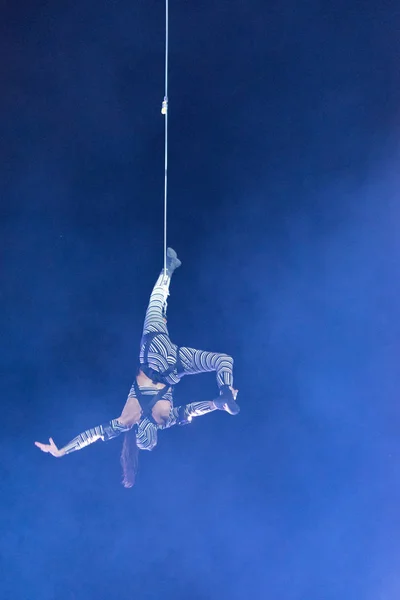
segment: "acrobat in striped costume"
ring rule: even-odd
[[[171,342],[166,322],[166,308],[171,276],[174,271],[181,263],[172,249],[168,249],[166,271],[162,271],[152,291],[146,313],[139,355],[139,368],[152,382],[154,386],[139,386],[136,377],[127,398],[136,398],[141,406],[142,412],[139,422],[135,424],[137,446],[143,450],[151,450],[157,445],[157,433],[159,429],[165,429],[177,424],[183,425],[189,423],[193,417],[204,415],[217,409],[225,410],[231,414],[236,414],[240,411],[233,395],[233,360],[230,355],[199,350],[188,347],[179,347]],[[215,372],[220,393],[217,399],[209,402],[197,402],[178,407],[173,407],[173,386],[180,382],[183,376],[199,374],[205,372]],[[124,425],[117,418],[107,423],[88,430],[80,434],[62,449],[67,454],[80,449],[100,439],[107,441],[132,428],[132,424]],[[169,417],[161,424],[153,420],[152,409],[159,400],[167,400],[171,403]],[[161,383],[166,384],[161,390],[154,387]]]

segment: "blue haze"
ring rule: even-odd
[[[0,161],[0,279],[2,404],[0,538],[0,597],[9,600],[159,600],[399,600],[400,543],[399,408],[399,174],[400,76],[399,7],[394,1],[267,2],[263,0],[170,1],[170,164],[168,238],[184,263],[173,279],[168,311],[170,332],[176,343],[233,354],[242,413],[236,418],[217,412],[161,434],[156,451],[142,454],[137,487],[127,491],[120,484],[120,439],[91,447],[58,461],[39,452],[32,443],[52,436],[61,446],[81,431],[119,416],[135,371],[139,339],[148,296],[162,263],[163,120],[159,112],[163,95],[164,10],[163,1],[33,2],[2,3],[0,17]],[[216,388],[212,375],[184,379],[176,391],[178,403],[212,398]]]

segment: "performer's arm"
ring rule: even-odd
[[[196,402],[176,407],[171,410],[169,418],[166,422],[159,426],[160,429],[165,429],[177,424],[178,425],[185,425],[190,423],[194,417],[202,416],[216,410],[218,410],[212,401],[205,401],[201,402]]]
[[[195,417],[204,415],[217,409],[212,401],[198,402],[172,408],[169,417],[161,424],[156,424],[152,421],[146,418],[141,421],[137,427],[136,440],[138,447],[142,450],[153,450],[157,443],[157,433],[158,429],[166,429],[175,425],[186,425]]]
[[[127,425],[123,424],[117,419],[113,419],[113,420],[105,424],[92,428],[81,433],[62,448],[58,449],[51,437],[48,444],[43,444],[35,441],[35,445],[40,448],[43,452],[48,452],[57,458],[81,449],[101,439],[103,441],[107,441],[131,429],[132,425]]]

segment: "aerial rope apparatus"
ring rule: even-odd
[[[168,196],[168,69],[169,47],[169,0],[165,0],[165,85],[164,98],[162,104],[161,112],[165,120],[165,135],[164,158],[164,245],[163,249],[164,255],[164,275],[166,274],[167,252],[167,218]]]
[[[174,250],[167,247],[167,191],[168,169],[168,0],[165,0],[166,29],[165,46],[165,91],[161,111],[165,119],[164,213],[164,273],[160,273],[151,293],[146,315],[140,346],[139,363],[130,392],[119,417],[89,429],[79,434],[62,448],[58,448],[53,439],[49,437],[49,443],[34,442],[36,446],[42,451],[56,457],[61,457],[81,449],[99,440],[107,441],[125,433],[121,457],[121,462],[123,469],[123,486],[130,487],[134,486],[138,465],[138,450],[151,450],[156,446],[158,430],[189,423],[193,417],[201,416],[217,410],[222,410],[232,415],[237,415],[240,409],[236,402],[237,391],[233,386],[233,358],[225,353],[203,351],[188,347],[178,347],[170,339],[165,320],[166,301],[172,274],[181,264]],[[211,400],[175,406],[173,397],[174,389],[184,375],[194,375],[215,372],[219,392],[217,397]],[[167,358],[172,356],[175,361],[171,364]]]

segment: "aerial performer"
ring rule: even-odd
[[[138,463],[138,450],[152,450],[157,444],[158,430],[166,429],[174,425],[184,425],[190,423],[194,417],[201,416],[216,410],[223,410],[232,415],[238,414],[240,409],[236,402],[237,392],[233,386],[233,358],[226,354],[203,351],[187,347],[179,347],[170,340],[167,325],[166,313],[171,275],[181,264],[174,249],[168,248],[165,267],[161,272],[152,291],[146,314],[140,348],[138,370],[121,415],[107,423],[85,431],[59,449],[51,437],[48,444],[35,442],[35,445],[43,451],[57,457],[67,455],[99,440],[107,441],[124,433],[124,438],[121,459],[123,471],[123,485],[128,488],[134,486]],[[186,375],[193,375],[206,372],[215,372],[220,393],[214,400],[191,403],[174,408],[173,399],[174,386]]]

